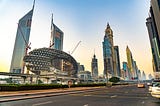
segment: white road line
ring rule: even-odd
[[[85,96],[92,96],[90,95],[82,95]]]
[[[110,97],[113,98],[117,97],[117,95],[113,95],[113,96]]]
[[[34,104],[31,106],[37,106],[47,104],[52,103],[52,101],[49,101],[45,102]]]
[[[86,106],[88,106],[88,104],[83,105]]]

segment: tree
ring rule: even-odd
[[[116,83],[120,81],[120,78],[116,77],[113,77],[108,80],[111,82]]]

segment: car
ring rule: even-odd
[[[143,83],[138,83],[137,86],[139,88],[145,88],[145,84]]]
[[[150,82],[147,83],[148,86],[152,86],[152,83]]]
[[[154,90],[154,88],[159,85],[156,84],[160,83],[160,81],[159,80],[156,80],[152,81],[151,86],[149,86],[149,92],[152,92],[152,87]]]
[[[152,88],[151,89],[151,95],[156,98],[159,98],[160,100],[160,82],[158,83],[153,84]]]

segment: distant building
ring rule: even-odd
[[[148,76],[149,80],[152,80],[153,78],[153,77],[150,73]]]
[[[84,65],[82,65],[79,63],[77,63],[78,67],[78,72],[82,71],[86,70],[85,69]]]
[[[138,79],[141,80],[142,78],[141,72],[142,71],[138,70]]]
[[[135,74],[135,78],[138,79],[138,68],[136,62],[137,61],[133,61],[133,66]]]
[[[125,80],[130,80],[131,78],[131,73],[128,67],[128,66],[127,62],[123,62],[122,65],[123,63],[123,68],[122,69],[124,70],[125,74]]]
[[[33,12],[34,8],[34,4],[33,3],[33,8],[24,16],[19,20],[18,25],[16,37],[14,47],[11,63],[10,68],[10,72],[15,73],[24,73],[24,65],[25,67],[23,60],[24,57],[27,53],[28,48],[29,50],[29,40],[31,27]]]
[[[62,52],[63,48],[63,39],[64,33],[54,24],[53,20],[53,16],[52,14],[51,25],[51,31],[50,46],[49,47],[54,49],[61,50]],[[63,68],[64,68],[62,64],[63,62],[64,61],[62,61],[58,59],[54,59],[53,61],[52,59],[52,64],[56,69],[63,70]],[[64,62],[64,63],[65,66],[66,62]]]
[[[150,14],[148,18],[146,20],[147,22],[146,23],[148,30],[148,31],[150,42],[152,53],[153,63],[152,61],[153,65],[153,71],[156,72],[160,72],[160,0],[151,0]]]
[[[89,71],[81,71],[79,72],[78,73],[78,78],[80,78],[82,80],[87,81],[91,79],[91,72]]]
[[[91,65],[92,77],[94,78],[98,78],[98,59],[97,61],[96,56],[95,53],[92,59]]]
[[[131,73],[131,78],[133,79],[137,78],[137,67],[136,63],[133,58],[132,54],[128,46],[127,46],[126,50],[127,60],[128,67]]]
[[[144,71],[142,73],[142,80],[146,80],[146,75]]]
[[[125,70],[121,69],[121,77],[125,79],[126,79],[126,74]]]
[[[118,46],[114,46],[115,54],[116,64],[117,76],[121,77],[121,73],[120,62],[119,49],[119,47]]]

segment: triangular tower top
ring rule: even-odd
[[[35,0],[33,1],[33,5],[32,9],[34,9],[35,4]]]

